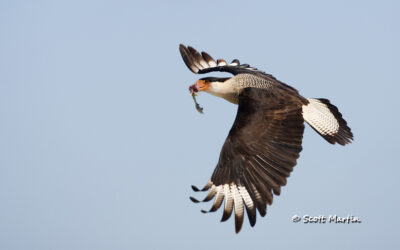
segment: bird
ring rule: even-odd
[[[194,192],[209,191],[201,202],[214,201],[209,211],[200,210],[204,213],[215,212],[224,204],[221,222],[228,220],[234,211],[235,221],[235,232],[239,233],[243,225],[245,209],[251,227],[255,226],[257,211],[263,218],[267,212],[267,205],[272,205],[274,195],[280,195],[282,186],[285,186],[302,149],[302,141],[304,129],[304,122],[308,123],[318,134],[331,144],[345,145],[353,141],[353,134],[337,107],[327,99],[321,98],[306,98],[299,94],[298,90],[280,81],[273,76],[246,64],[241,64],[237,58],[228,63],[222,59],[215,60],[206,52],[199,52],[192,47],[179,44],[179,50],[182,58],[187,67],[195,74],[203,74],[213,72],[223,72],[232,73],[232,77],[207,77],[201,78],[188,88],[192,95],[203,92],[222,98],[238,106],[235,120],[223,145],[216,168],[203,188],[192,186]],[[201,201],[193,197],[189,198],[197,204]]]

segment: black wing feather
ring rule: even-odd
[[[205,52],[201,52],[201,54],[194,49],[194,48],[189,46],[187,47],[181,44],[179,48],[181,55],[187,67],[194,73],[198,74],[202,74],[215,71],[228,72],[234,75],[241,73],[254,73],[258,72],[266,75],[265,73],[249,66],[248,64],[240,64],[239,59],[234,59],[229,65],[224,59],[219,59],[216,61],[208,54]],[[271,77],[273,76],[267,75]]]
[[[226,220],[231,216],[233,206],[235,210],[235,224],[236,232],[240,231],[243,221],[243,206],[245,207],[251,226],[255,226],[257,209],[262,217],[266,214],[266,204],[272,204],[274,194],[279,196],[282,186],[286,185],[286,179],[290,174],[302,149],[301,145],[304,128],[304,121],[302,115],[302,102],[297,98],[277,92],[283,90],[277,89],[274,93],[267,89],[245,88],[239,96],[239,103],[237,116],[222,149],[219,161],[210,180],[214,187],[225,187],[225,206],[222,221]],[[220,206],[213,206],[210,211],[214,211]]]

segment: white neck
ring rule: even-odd
[[[239,89],[236,82],[235,82],[232,77],[231,79],[227,80],[224,82],[213,82],[210,84],[210,88],[206,90],[206,92],[215,96],[223,98],[228,101],[235,104],[239,104],[237,98],[239,93]]]

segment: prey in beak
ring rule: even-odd
[[[205,80],[198,80],[197,82],[189,87],[190,94],[193,98],[195,105],[196,110],[200,113],[203,114],[203,109],[197,102],[196,98],[197,94],[196,93],[200,91],[204,91],[204,90],[208,89],[209,85]]]

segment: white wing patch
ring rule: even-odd
[[[334,136],[339,130],[339,123],[332,112],[330,110],[327,105],[323,103],[316,99],[307,98],[310,104],[302,106],[303,116],[304,120],[312,126],[316,130],[323,135],[329,135]]]
[[[226,61],[222,59],[218,59],[217,61],[217,65],[219,66],[223,66],[227,65]]]
[[[228,220],[234,209],[235,219],[235,224],[237,228],[237,231],[239,231],[242,225],[244,216],[244,205],[250,210],[255,210],[255,203],[252,199],[248,191],[245,186],[238,185],[233,182],[229,184],[225,184],[216,186],[210,180],[205,187],[201,190],[196,187],[192,187],[195,192],[210,190],[206,196],[202,201],[205,202],[209,201],[215,197],[212,207],[209,211],[201,210],[204,213],[213,212],[217,210],[221,207],[223,201],[225,200],[223,217],[221,221]],[[256,194],[256,199],[261,199],[260,195],[254,187]],[[191,200],[196,203],[201,202],[191,196]],[[255,216],[254,219],[255,222]]]
[[[254,203],[245,187],[241,186],[238,187],[239,191],[239,192],[244,201],[246,206],[250,208],[254,208]]]
[[[211,67],[217,67],[218,66],[216,62],[213,60],[209,60],[208,63],[210,66]]]

